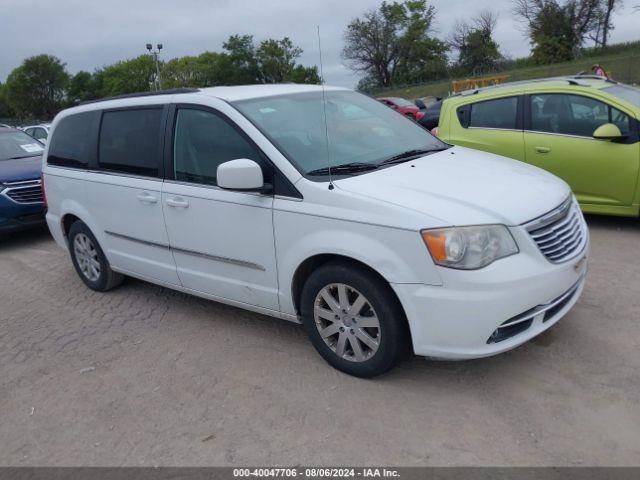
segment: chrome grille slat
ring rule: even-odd
[[[572,242],[579,234],[579,226],[576,226],[573,231],[563,236],[558,238],[557,242],[552,245],[546,245],[543,247],[539,246],[541,251],[547,255],[554,253],[560,249],[565,248],[568,242]]]
[[[545,228],[543,232],[539,233],[534,233],[535,229],[532,233],[532,236],[537,239],[541,238],[541,237],[556,233],[558,231],[563,228],[574,219],[572,215],[567,215],[562,221],[549,227]]]
[[[24,204],[28,204],[43,203],[43,195],[41,183],[39,180],[31,180],[33,181],[28,181],[8,183],[4,184],[8,187],[2,194],[17,203]]]
[[[573,232],[575,232],[576,228],[579,228],[579,223],[577,219],[573,221],[569,229],[564,229],[561,234],[560,231],[556,236],[537,242],[541,248],[546,248],[560,241],[565,237],[573,235]]]
[[[584,249],[588,236],[586,225],[576,202],[567,200],[557,208],[540,218],[524,224],[525,228],[529,233],[543,255],[552,263],[560,263],[571,259]]]

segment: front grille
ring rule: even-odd
[[[43,194],[40,180],[32,180],[34,181],[22,182],[18,182],[10,184],[6,184],[8,188],[2,193],[5,195],[16,203],[25,204],[43,203]]]
[[[586,244],[588,235],[585,221],[576,202],[570,197],[557,208],[542,217],[524,225],[543,255],[552,263],[560,263],[571,259],[583,250]]]

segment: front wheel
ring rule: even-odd
[[[409,335],[402,310],[390,286],[373,274],[355,264],[328,263],[312,273],[304,286],[301,299],[301,310],[303,322],[314,347],[326,361],[339,370],[358,377],[372,377],[382,374],[394,367],[406,352]]]

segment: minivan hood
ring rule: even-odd
[[[42,155],[20,159],[4,160],[0,160],[0,183],[6,183],[30,180],[39,179],[41,175],[42,163]]]
[[[444,151],[430,154],[408,162],[368,173],[335,181],[335,185],[344,190],[421,212],[448,225],[467,225],[493,223],[500,223],[508,225],[519,225],[546,213],[561,204],[570,194],[570,189],[564,181],[539,168],[511,159],[462,147],[453,147]]]

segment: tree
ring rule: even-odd
[[[80,102],[100,98],[101,94],[101,86],[95,76],[86,71],[80,71],[71,77],[68,83],[67,94],[67,103],[70,105],[74,105]]]
[[[226,78],[227,84],[234,85],[260,83],[260,73],[257,61],[254,43],[252,35],[233,35],[223,44],[223,48],[227,56],[227,65],[225,69],[227,72]]]
[[[488,11],[482,11],[470,24],[465,22],[457,22],[450,40],[450,44],[458,53],[457,65],[464,71],[476,75],[480,73],[491,71],[496,69],[498,61],[502,58],[497,43],[493,38],[493,32],[496,26],[497,20],[496,16],[492,13]]]
[[[103,67],[94,74],[96,83],[99,87],[101,97],[118,95],[122,94],[149,91],[154,81],[156,73],[156,68],[154,59],[149,55],[144,54],[135,58],[117,62],[117,63]]]
[[[621,0],[601,0],[597,9],[596,15],[597,17],[596,26],[594,32],[589,36],[597,46],[606,47],[611,31],[614,28],[612,20],[612,15],[614,11],[620,7],[622,3]]]
[[[427,6],[426,0],[406,0],[402,3],[391,3],[383,2],[378,9],[365,12],[361,18],[353,19],[348,25],[344,34],[345,45],[342,52],[342,56],[352,70],[363,74],[373,80],[379,86],[387,86],[404,81],[418,81],[433,78],[436,63],[439,69],[446,64],[447,45],[429,36],[435,13],[434,6]]]
[[[205,52],[198,56],[188,56],[172,59],[164,64],[162,70],[162,76],[163,86],[167,88],[184,87],[208,87],[225,84],[225,78],[229,76],[229,73],[225,71],[230,64],[225,54],[214,52]]]
[[[288,37],[284,37],[282,40],[268,39],[261,42],[255,53],[256,60],[259,68],[262,83],[280,83],[290,78],[295,67],[297,58],[302,54],[302,49],[293,45],[291,41]]]
[[[533,58],[536,63],[548,63],[573,59],[578,56],[586,38],[598,25],[599,0],[566,0],[564,4],[560,4],[557,0],[515,0],[514,12],[524,24],[533,46]]]
[[[8,118],[13,116],[13,111],[9,104],[6,97],[6,88],[4,84],[0,81],[0,118]]]
[[[305,84],[320,84],[322,81],[317,66],[307,67],[300,65],[296,65],[289,75],[286,80],[294,83]]]
[[[54,56],[43,54],[28,58],[8,75],[5,87],[5,93],[9,106],[20,117],[51,118],[58,112],[62,105],[69,76],[66,71],[64,63]]]

